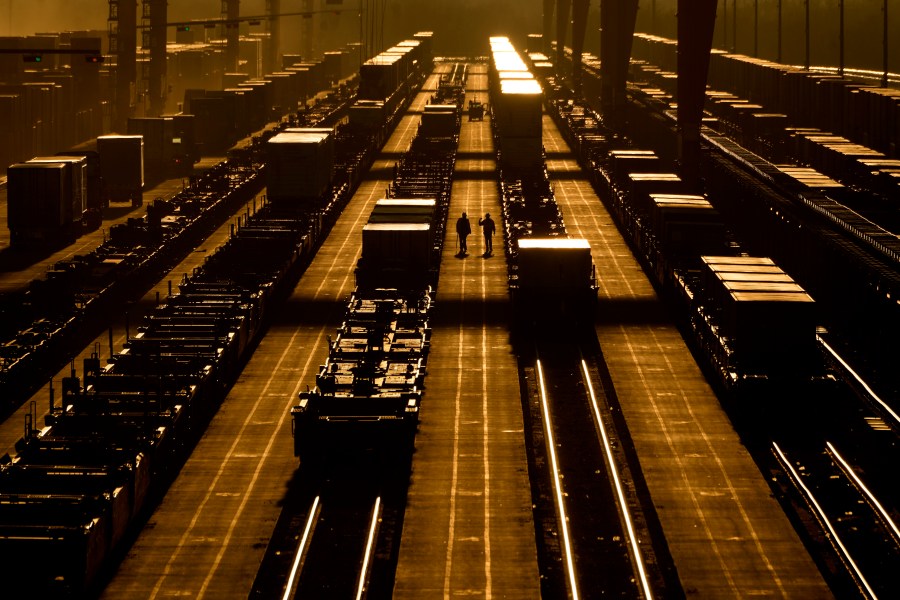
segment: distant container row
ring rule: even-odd
[[[352,49],[325,53],[323,60],[302,62],[297,55],[284,55],[281,71],[270,73],[261,78],[252,78],[246,73],[224,73],[222,90],[202,89],[187,89],[184,94],[183,113],[194,115],[196,120],[196,136],[199,152],[204,155],[214,155],[223,152],[241,138],[260,128],[267,122],[278,119],[285,114],[297,111],[300,106],[320,91],[327,90],[333,83],[351,76],[357,64]]]
[[[900,90],[869,85],[844,77],[714,49],[711,55],[708,82],[712,89],[732,92],[764,107],[768,111],[787,115],[794,125],[813,127],[845,136],[855,142],[895,157],[900,153]],[[647,61],[674,75],[677,62],[677,45],[675,40],[644,34],[636,34],[634,38],[634,58]]]
[[[401,100],[407,97],[407,92],[417,79],[431,71],[432,58],[432,32],[417,32],[412,39],[405,40],[361,64],[357,101],[350,109],[350,123],[364,127],[376,127],[394,112]]]
[[[489,84],[494,104],[492,111],[500,137],[501,154],[504,166],[521,169],[538,168],[543,163],[542,129],[542,106],[543,96],[541,88],[526,64],[506,37],[492,37],[489,76]]]

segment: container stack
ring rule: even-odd
[[[391,198],[378,200],[362,233],[362,255],[357,272],[358,286],[403,287],[417,278],[415,274],[425,274],[431,270],[434,241],[434,222],[437,203],[434,199],[410,198]]]
[[[84,212],[87,208],[88,188],[89,183],[87,158],[83,156],[51,156],[47,157],[35,157],[27,162],[31,164],[38,163],[63,163],[71,179],[72,199],[71,218],[74,223],[81,221]]]
[[[680,194],[685,192],[685,184],[676,173],[658,173],[630,172],[627,177],[629,197],[633,210],[644,215],[649,215],[651,208],[650,194]]]

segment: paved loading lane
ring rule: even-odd
[[[487,211],[496,219],[500,214],[494,154],[489,122],[468,122],[464,116],[456,167],[433,326],[432,346],[417,438],[394,592],[394,599],[469,597],[540,598],[540,591],[516,362],[509,342],[506,267],[502,239],[496,238],[493,258],[482,258],[483,244],[476,220]],[[468,241],[469,257],[457,258],[455,220],[466,210],[474,230]],[[487,81],[484,64],[470,69],[467,98],[486,97]]]

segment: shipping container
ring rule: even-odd
[[[533,290],[570,292],[589,290],[592,284],[593,268],[590,245],[587,240],[563,238],[522,238],[517,241],[518,248],[517,269],[517,282],[519,289],[524,291]]]
[[[380,55],[366,61],[360,68],[360,82],[357,97],[361,100],[368,100],[385,101],[396,91],[403,80],[400,75],[400,55]]]
[[[83,214],[87,208],[86,204],[88,180],[87,158],[83,157],[55,156],[48,157],[35,157],[28,161],[30,163],[61,163],[66,165],[66,169],[71,178],[72,196],[71,218],[73,222],[80,223],[82,219]]]
[[[425,137],[453,137],[458,131],[457,119],[458,115],[458,109],[456,105],[448,104],[438,104],[436,105],[426,105],[423,112],[421,119],[420,133]]]
[[[96,218],[97,214],[102,215],[102,210],[108,207],[108,198],[102,178],[99,152],[92,150],[68,150],[57,153],[57,156],[64,157],[68,156],[83,157],[86,162],[86,187],[85,206],[86,211],[96,213],[93,218]],[[89,223],[88,228],[94,228]]]
[[[121,202],[130,201],[133,206],[140,206],[143,202],[142,194],[144,183],[144,149],[143,138],[138,135],[109,135],[97,137],[97,146],[100,157],[102,175],[110,202]]]
[[[397,276],[385,280],[395,283],[406,277],[414,278],[415,274],[425,274],[431,265],[431,225],[427,223],[369,223],[363,227],[361,268],[370,273],[379,272],[392,272]]]
[[[268,184],[267,195],[274,200],[295,200],[320,198],[331,181],[334,158],[334,135],[329,131],[296,129],[289,132],[283,132],[276,135],[267,142],[268,164]]]
[[[540,138],[542,134],[542,104],[543,98],[540,86],[534,79],[500,79],[500,97],[495,110],[497,124],[502,136],[507,137],[527,137],[532,136]]]
[[[405,198],[378,199],[369,217],[368,223],[422,223],[431,224],[434,218],[436,203],[435,199]]]
[[[73,177],[70,164],[58,162],[43,163],[22,163],[10,165],[7,171],[7,225],[10,231],[10,242],[11,246],[50,245],[71,241],[75,236],[72,214],[73,200]]]

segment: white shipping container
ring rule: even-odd
[[[334,147],[333,136],[330,130],[295,130],[290,132],[283,132],[270,139],[267,145],[268,159],[268,196],[278,199],[295,199],[320,197],[325,191],[330,183],[334,161]]]
[[[519,287],[524,290],[563,291],[574,291],[591,289],[592,263],[590,246],[587,240],[563,238],[523,238],[518,240],[518,251],[517,270]]]
[[[83,213],[87,206],[87,186],[88,182],[87,171],[87,158],[82,156],[51,156],[47,157],[35,157],[28,161],[30,163],[61,163],[69,165],[67,168],[72,178],[72,206],[71,211],[72,219],[77,221],[81,219]]]
[[[501,79],[500,84],[501,95],[496,109],[498,114],[498,128],[503,136],[521,137],[534,136],[540,138],[542,131],[542,107],[543,95],[539,84],[534,79]]]

